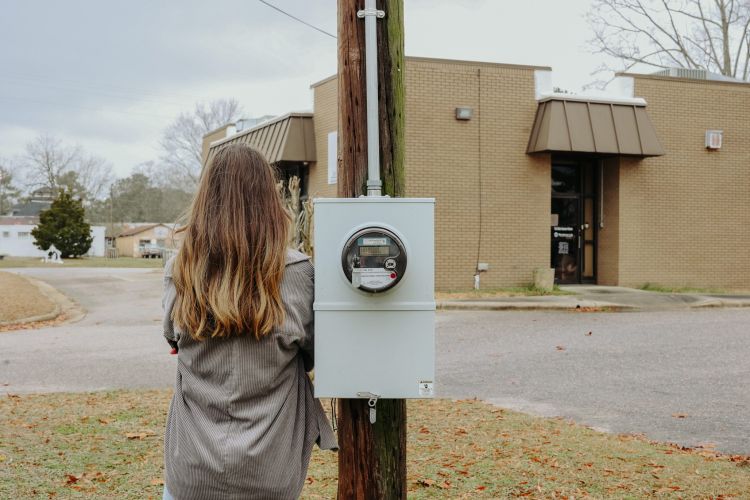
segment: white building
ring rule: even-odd
[[[4,255],[18,257],[37,257],[41,258],[45,255],[45,251],[38,249],[35,245],[35,240],[31,233],[38,223],[38,217],[11,216],[13,217],[0,217],[0,255]],[[105,226],[91,226],[91,234],[94,239],[87,255],[92,256],[101,257],[105,256]]]

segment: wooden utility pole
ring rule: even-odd
[[[370,424],[367,399],[340,399],[339,404],[339,469],[338,496],[339,500],[358,499],[406,499],[406,405],[404,400],[377,400],[377,423]],[[367,136],[364,20],[357,17],[357,12],[364,9],[364,0],[338,0],[338,126],[339,134],[338,197],[357,197],[366,193],[367,165]],[[405,148],[404,125],[404,45],[403,0],[377,0],[377,9],[385,11],[385,18],[377,21],[380,167],[384,195],[395,197],[404,196],[404,152]],[[362,353],[351,353],[352,357],[366,355]]]

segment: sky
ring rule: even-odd
[[[336,73],[336,40],[283,15],[256,0],[201,0],[104,2],[96,0],[32,1],[12,0],[4,3],[0,24],[0,159],[23,156],[26,144],[42,133],[57,137],[68,145],[78,145],[110,162],[117,177],[127,176],[137,164],[160,158],[159,141],[165,128],[182,112],[190,112],[196,103],[223,98],[237,98],[248,117],[313,109],[310,84]],[[553,68],[553,85],[575,92],[599,77],[591,74],[605,61],[586,47],[591,31],[584,18],[592,0],[405,0],[405,55],[548,66]],[[330,33],[336,34],[336,0],[268,0],[280,8]]]

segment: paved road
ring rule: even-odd
[[[649,438],[691,445],[714,442],[721,451],[750,454],[750,309],[713,309],[625,313],[525,312],[442,312],[438,314],[437,344],[438,391],[441,396],[456,398],[478,397],[506,407],[547,416],[564,416],[594,427],[613,432],[645,433]],[[0,334],[0,389],[10,392],[82,391],[123,387],[167,387],[173,383],[175,360],[160,337],[160,273],[154,269],[80,269],[26,269],[18,271],[47,281],[79,302],[90,313],[80,322],[54,328]]]
[[[126,269],[74,268],[58,269],[26,268],[15,271],[46,281],[78,302],[88,312],[84,319],[76,323],[38,330],[0,333],[0,384],[10,384],[1,388],[11,392],[83,391],[125,387],[165,387],[173,384],[176,358],[169,355],[169,348],[161,336],[161,271],[157,269]]]
[[[520,312],[447,312],[438,316],[438,372],[442,395],[456,397],[471,395],[510,408],[547,416],[564,416],[599,429],[619,433],[644,433],[650,438],[694,446],[713,442],[721,451],[750,454],[750,309],[712,309],[630,313]],[[683,419],[672,415],[687,415]]]

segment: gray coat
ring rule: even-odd
[[[307,374],[313,367],[313,267],[306,255],[289,250],[281,291],[286,313],[284,323],[270,334],[257,341],[252,333],[236,337],[196,341],[189,335],[175,331],[170,315],[177,294],[172,279],[172,260],[166,264],[164,280],[164,336],[178,341],[179,349],[175,392],[170,406],[165,437],[165,472],[167,489],[178,500],[201,499],[290,499],[299,497],[305,479],[313,444],[317,442],[321,449],[337,449],[336,440],[320,402],[314,398],[312,385]]]

